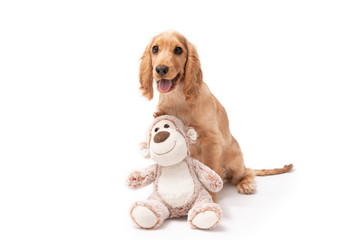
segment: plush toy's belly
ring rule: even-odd
[[[161,174],[158,181],[158,191],[164,201],[173,207],[180,207],[188,203],[191,199],[194,193],[195,186],[194,185],[194,181],[191,175],[187,165],[184,161],[183,161],[178,164],[168,167],[161,167]]]

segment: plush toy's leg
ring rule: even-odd
[[[161,225],[165,219],[169,217],[169,212],[166,206],[161,202],[157,200],[145,200],[147,201],[137,202],[132,206],[130,211],[130,215],[135,224],[142,228],[147,229],[154,229]]]
[[[203,190],[204,192],[200,193],[198,198],[194,205],[190,210],[188,214],[188,220],[191,225],[192,226],[196,228],[203,229],[211,229],[215,227],[221,219],[222,217],[222,212],[218,204],[214,203],[211,198],[211,197],[207,191]]]

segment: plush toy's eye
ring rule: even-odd
[[[155,128],[155,132],[156,132],[160,129],[158,128],[159,127]]]
[[[170,127],[167,123],[166,125],[165,123],[164,128],[169,128]]]

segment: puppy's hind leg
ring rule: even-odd
[[[255,175],[252,169],[250,169],[246,168],[245,173],[245,175],[240,181],[237,185],[237,189],[239,193],[244,194],[250,194],[255,193],[256,189],[256,184],[255,186],[254,179]]]
[[[227,150],[224,158],[226,162],[225,167],[227,172],[229,172],[229,176],[227,176],[230,180],[232,184],[237,186],[238,192],[242,194],[253,194],[256,190],[256,186],[254,180],[255,175],[253,170],[245,167],[242,153],[238,145],[232,148]]]

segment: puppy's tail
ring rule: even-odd
[[[280,174],[290,172],[293,168],[293,164],[288,164],[290,165],[286,165],[282,168],[268,169],[260,169],[262,170],[253,169],[253,173],[254,172],[256,176],[266,176]]]

